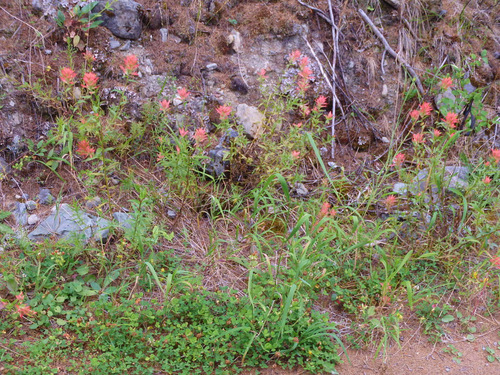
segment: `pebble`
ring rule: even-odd
[[[219,66],[215,63],[209,63],[211,64],[207,64],[206,67],[207,70],[210,71],[216,70],[218,67]]]
[[[115,49],[119,47],[120,47],[120,42],[116,40],[112,39],[111,41],[110,39],[109,45],[110,49]]]
[[[40,219],[39,218],[36,214],[34,214],[30,215],[27,219],[28,226],[29,225],[33,225],[37,223]]]
[[[91,209],[93,209],[97,207],[101,204],[101,198],[97,196],[92,198],[86,202],[86,208],[90,210]]]
[[[45,205],[47,205],[53,203],[54,199],[54,198],[51,194],[49,189],[45,188],[40,188],[39,195],[38,194],[39,203]]]
[[[167,216],[171,219],[175,219],[176,217],[176,212],[173,210],[169,209],[168,211],[167,209]]]
[[[308,195],[309,193],[308,189],[306,188],[304,184],[300,183],[296,183],[295,186],[296,192],[298,196],[304,197]]]
[[[128,40],[118,49],[121,51],[125,51],[129,50],[131,45],[131,41],[129,40]]]
[[[37,203],[35,201],[29,200],[25,202],[27,210],[30,211],[32,211],[36,209],[37,207]]]
[[[388,87],[385,83],[382,88],[382,97],[386,97],[388,94]]]
[[[164,28],[162,28],[160,29],[161,41],[164,43],[166,43],[168,39],[168,29]]]

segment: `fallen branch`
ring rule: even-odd
[[[385,48],[389,54],[395,58],[399,63],[403,65],[408,72],[415,80],[417,87],[418,91],[423,95],[424,94],[424,90],[420,80],[417,74],[413,68],[400,56],[393,50],[385,38],[377,27],[373,23],[371,20],[362,9],[357,9],[363,19],[366,21],[373,31],[382,42]]]

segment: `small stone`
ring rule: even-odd
[[[256,107],[250,106],[246,104],[238,104],[236,111],[236,116],[241,124],[243,125],[246,135],[252,139],[259,135],[263,132],[263,125],[265,117]]]
[[[34,225],[39,222],[40,219],[39,218],[36,214],[31,214],[27,219],[27,224],[30,225]]]
[[[12,212],[13,215],[17,224],[22,226],[26,225],[28,216],[27,214],[26,205],[25,203],[15,202],[15,208]]]
[[[230,34],[228,35],[227,40],[228,45],[232,47],[233,51],[237,53],[241,53],[242,51],[242,45],[241,34],[237,31],[236,30],[232,30]]]
[[[120,184],[121,181],[119,181],[121,180],[115,177],[111,177],[113,178],[110,178],[110,182],[115,186],[119,184]]]
[[[129,40],[128,40],[118,49],[121,51],[125,51],[129,50],[131,45],[131,41]]]
[[[86,202],[86,208],[90,210],[95,208],[98,207],[101,203],[101,198],[97,196],[92,198]]]
[[[118,0],[113,2],[112,6],[112,11],[106,12],[104,10],[108,1],[100,0],[91,12],[95,14],[100,13],[98,20],[102,21],[101,25],[109,29],[112,34],[120,38],[135,40],[139,38],[142,32],[142,23],[140,14],[141,8],[140,4],[131,0]]]
[[[325,156],[327,155],[328,151],[329,150],[325,147],[322,147],[318,150],[320,151],[320,155],[324,157]]]
[[[473,93],[476,89],[477,88],[470,83],[466,83],[464,86],[464,88],[469,94]]]
[[[29,200],[25,202],[27,210],[30,211],[32,211],[36,209],[37,207],[37,203],[35,201]]]
[[[306,188],[304,184],[300,183],[296,183],[295,185],[295,189],[298,196],[304,197],[308,195],[309,193],[308,189]]]
[[[330,166],[332,169],[336,169],[341,168],[334,162],[331,161],[327,163],[329,167]]]
[[[45,188],[40,188],[39,194],[38,197],[39,203],[44,205],[48,205],[54,202],[54,198],[51,194],[49,189]]]
[[[215,63],[209,63],[211,64],[207,64],[206,67],[207,70],[210,71],[216,70],[218,67],[219,66]]]
[[[175,42],[176,44],[180,44],[182,41],[182,39],[181,38],[177,36],[172,34],[173,35],[169,35],[169,38]]]
[[[168,29],[164,28],[161,28],[160,31],[161,39],[162,43],[166,43],[167,42],[169,33],[168,34]]]
[[[388,87],[385,83],[382,88],[382,94],[381,92],[382,97],[387,97],[388,93]]]
[[[175,219],[176,217],[176,212],[173,210],[169,209],[168,211],[167,209],[167,216],[171,219]]]
[[[130,214],[122,212],[115,212],[114,214],[113,212],[113,217],[117,222],[118,220],[119,226],[123,229],[128,229],[132,228],[133,221],[133,217]]]
[[[390,140],[386,137],[382,137],[381,140],[382,142],[386,143],[390,143]]]
[[[48,49],[45,49],[44,52],[46,55],[51,55],[52,54],[52,50]]]
[[[73,88],[73,95],[75,100],[79,100],[81,98],[82,94],[81,89],[79,87],[75,86]]]
[[[109,43],[110,50],[111,49],[116,49],[120,47],[120,42],[114,39],[111,39]]]
[[[393,187],[393,191],[398,194],[402,195],[406,194],[408,190],[407,185],[407,184],[399,182],[397,183],[395,183]]]

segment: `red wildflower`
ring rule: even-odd
[[[97,86],[97,84],[98,78],[96,74],[92,72],[89,72],[84,74],[83,79],[84,83],[83,87],[88,88],[86,89],[92,90],[96,88]]]
[[[399,167],[400,166],[404,163],[405,159],[405,154],[401,153],[399,153],[394,157],[393,161],[394,165]]]
[[[158,153],[157,158],[157,162],[162,161],[160,160],[164,159],[164,155],[160,153]]]
[[[325,201],[322,205],[320,212],[318,216],[320,217],[318,218],[322,218],[328,215],[329,210],[331,206],[330,203],[326,202]]]
[[[332,111],[331,111],[326,115],[325,116],[326,120],[331,120],[333,117]]]
[[[256,73],[262,78],[265,79],[267,78],[266,73],[266,69],[263,68],[261,69]]]
[[[488,176],[487,176],[483,179],[483,183],[488,184],[491,182],[491,178]]]
[[[291,63],[295,63],[300,58],[301,54],[302,53],[298,50],[294,50],[289,56],[289,60]]]
[[[315,101],[317,109],[320,109],[326,106],[327,98],[325,96],[321,95]]]
[[[300,155],[300,152],[298,151],[292,151],[291,154],[294,159],[298,159]]]
[[[232,110],[233,109],[229,106],[219,106],[216,110],[219,115],[220,115],[220,119],[223,120],[228,118]]]
[[[95,151],[95,149],[90,147],[90,146],[87,140],[83,140],[78,143],[78,147],[76,153],[86,158],[88,157],[92,157],[94,155]]]
[[[498,269],[500,269],[500,258],[498,255],[497,257],[490,259],[490,261],[492,264],[492,266]]]
[[[301,126],[303,125],[302,122],[300,122],[292,125],[297,128],[303,127]]]
[[[300,108],[304,117],[308,116],[310,113],[311,112],[309,107],[307,105],[303,105],[301,106],[300,107]]]
[[[205,129],[203,128],[199,128],[195,130],[195,133],[193,137],[195,141],[198,145],[205,141],[207,139],[207,135]]]
[[[138,76],[137,70],[139,66],[138,64],[138,60],[137,56],[133,55],[129,55],[124,58],[124,65],[119,67],[123,72],[125,76],[132,75]]]
[[[181,137],[183,137],[189,134],[189,132],[183,128],[179,128],[179,133]]]
[[[26,315],[35,315],[36,313],[35,311],[31,310],[30,306],[26,305],[16,305],[16,309],[18,314],[19,314],[20,318],[22,318]]]
[[[414,110],[410,112],[410,115],[412,119],[417,120],[420,116],[420,111],[418,110]]]
[[[440,85],[442,89],[446,90],[452,87],[453,85],[453,81],[451,77],[446,77],[441,80]]]
[[[498,164],[500,161],[500,149],[492,149],[491,156],[494,158],[496,163]]]
[[[315,78],[310,75],[313,73],[311,69],[307,66],[304,66],[300,72],[298,74],[301,78],[309,80],[313,78]]]
[[[74,84],[74,79],[76,78],[77,74],[70,68],[65,67],[61,69],[60,76],[61,81],[67,84]]]
[[[420,143],[424,143],[424,138],[422,133],[414,133],[412,137],[412,141],[417,144]]]
[[[159,102],[160,106],[160,110],[163,111],[168,111],[170,107],[170,101],[168,101],[164,99],[164,100]]]
[[[441,120],[448,124],[451,128],[455,128],[457,123],[458,123],[458,117],[456,113],[450,112],[446,115],[445,119],[443,119]]]
[[[438,137],[442,134],[441,133],[438,129],[434,129],[433,131],[433,135],[436,137]]]
[[[432,106],[431,104],[427,102],[423,102],[420,106],[420,113],[423,115],[428,116],[431,114],[432,110]]]
[[[308,63],[309,65],[309,60],[307,56],[303,56],[299,63],[299,65],[302,69],[306,67],[307,67]]]
[[[23,292],[19,292],[21,293],[15,296],[15,297],[17,300],[22,302],[24,300],[24,296]]]
[[[180,154],[181,151],[179,146],[177,144],[176,146],[176,150],[177,154]]]
[[[396,196],[392,195],[388,195],[384,201],[386,208],[389,209],[393,207],[397,203],[397,199]]]
[[[181,88],[177,90],[177,94],[178,93],[180,99],[183,100],[187,99],[190,94],[185,88]]]

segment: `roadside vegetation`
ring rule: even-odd
[[[200,83],[193,81],[192,87],[180,87],[174,79],[163,84],[157,98],[143,106],[142,121],[131,121],[125,111],[139,68],[137,56],[128,55],[120,65],[123,85],[112,91],[115,101],[103,100],[98,76],[92,71],[93,55],[76,50],[78,32],[68,37],[68,65],[59,70],[59,88],[42,81],[18,86],[58,113],[57,126],[38,144],[25,139],[28,149],[14,167],[20,175],[33,162],[63,183],[77,186],[86,196],[103,198],[94,212],[104,219],[125,208],[132,218],[130,227],[111,227],[106,241],[87,241],[76,236],[68,240],[49,239],[37,244],[10,228],[10,212],[1,212],[0,287],[6,292],[0,303],[0,361],[6,374],[57,374],[62,369],[72,374],[235,373],[247,368],[265,368],[274,362],[285,368],[301,367],[314,373],[334,372],[345,346],[375,345],[382,356],[390,341],[399,343],[401,321],[416,316],[430,340],[440,340],[449,322],[470,322],[463,310],[489,315],[498,311],[500,298],[499,205],[500,149],[493,148],[488,140],[477,141],[476,134],[492,134],[498,125],[482,108],[483,90],[467,91],[468,80],[461,67],[450,65],[426,73],[422,82],[433,96],[451,90],[456,100],[443,99],[438,109],[409,82],[401,112],[386,150],[372,164],[355,171],[323,160],[332,142],[332,99],[311,93],[309,58],[303,51],[290,51],[287,70],[295,72],[295,79],[277,86],[268,84],[265,70],[260,71],[261,111],[266,117],[262,133],[250,140],[236,120],[231,102],[217,107],[213,131],[199,124],[194,117],[182,116]],[[223,145],[223,174],[214,173],[210,151]],[[464,59],[470,70],[486,63],[485,54]],[[460,184],[449,167],[468,169]],[[83,202],[60,196],[55,205],[66,203],[81,207]],[[352,323],[339,327],[338,315]]]

